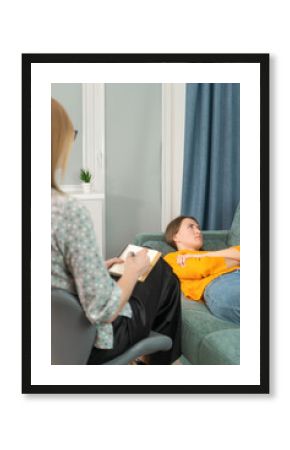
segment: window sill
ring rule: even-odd
[[[68,185],[63,185],[59,187],[62,191],[73,196],[74,197],[81,200],[92,200],[97,199],[101,200],[105,198],[105,197],[103,193],[99,193],[94,190],[93,186],[91,191],[87,193],[83,192],[82,187],[77,185],[72,186]]]

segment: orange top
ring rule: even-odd
[[[207,252],[204,251],[181,250],[164,255],[164,260],[172,267],[173,271],[178,277],[181,283],[181,290],[186,297],[193,300],[200,300],[203,298],[203,294],[206,287],[212,280],[223,274],[231,272],[240,268],[239,264],[228,269],[224,257],[214,257],[192,258],[187,259],[184,267],[177,264],[177,259],[178,255],[189,254],[202,254]],[[235,246],[236,250],[240,250],[240,246]]]

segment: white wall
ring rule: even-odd
[[[106,257],[118,256],[127,243],[131,242],[137,233],[146,232],[160,232],[161,228],[161,161],[162,117],[162,91],[161,84],[106,84],[105,121],[106,133],[105,140],[106,172],[105,180],[106,188]]]
[[[159,232],[161,228],[161,191],[162,125],[162,84],[105,84],[105,176],[105,215],[106,257],[112,257],[118,255],[127,243],[132,241],[137,234],[143,232]],[[77,185],[79,181],[79,171],[82,166],[82,125],[83,121],[82,112],[82,85],[69,83],[54,83],[51,87],[52,96],[61,102],[67,111],[74,125],[79,131],[78,138],[71,153],[66,174],[62,184]]]

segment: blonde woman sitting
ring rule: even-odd
[[[138,277],[148,271],[150,264],[146,248],[134,256],[128,256],[125,261],[121,261],[115,258],[104,261],[99,253],[92,221],[88,210],[75,199],[63,193],[56,182],[56,171],[60,169],[64,171],[76,134],[70,118],[60,103],[52,98],[51,105],[51,287],[66,290],[78,296],[81,305],[88,320],[96,325],[96,341],[87,364],[101,364],[117,356],[146,336],[153,330],[171,337],[173,344],[171,351],[158,352],[150,357],[150,364],[172,364],[181,354],[180,311],[180,292],[179,281],[167,264],[161,258],[143,283],[138,282]],[[110,276],[107,269],[115,262],[124,262],[124,273],[116,283]]]

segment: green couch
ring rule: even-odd
[[[235,365],[240,364],[240,327],[232,323],[216,318],[211,313],[203,302],[196,302],[186,299],[182,294],[182,355],[181,360],[183,364],[212,365]],[[240,208],[238,205],[230,230],[216,231],[204,231],[203,233],[205,250],[216,250],[240,244]],[[164,255],[175,250],[165,243],[163,233],[156,234],[141,234],[137,235],[133,243],[136,245],[146,246],[161,251]]]

